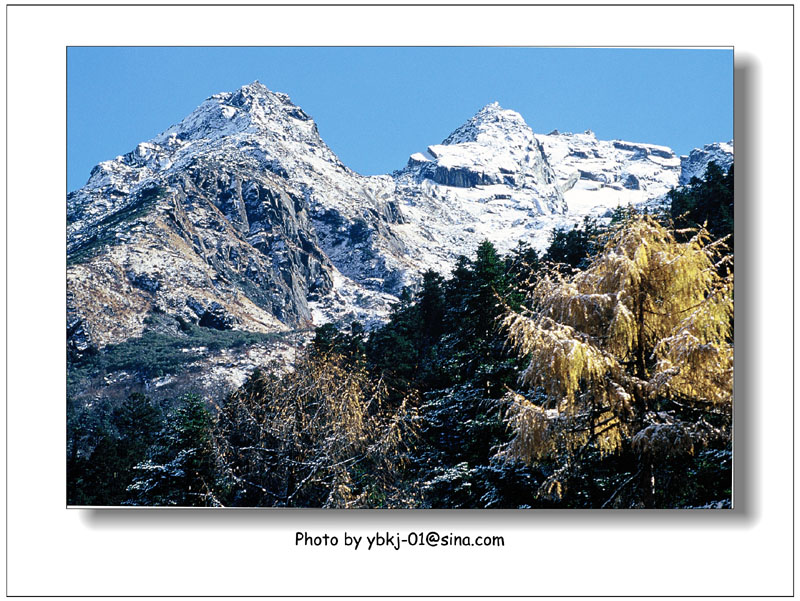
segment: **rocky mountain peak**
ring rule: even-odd
[[[310,137],[316,142],[319,138],[316,126],[311,118],[299,107],[293,104],[289,96],[285,94],[271,91],[261,83],[256,81],[233,92],[216,94],[208,98],[196,109],[178,124],[174,125],[155,138],[151,142],[163,146],[177,141],[216,140],[242,134],[277,134],[281,137],[300,138],[306,142]]]
[[[310,117],[291,101],[290,95],[280,92],[273,92],[256,80],[252,83],[243,86],[237,91],[227,94],[227,104],[247,112],[257,121],[263,122],[283,118],[291,118],[303,121],[311,121]]]
[[[418,180],[428,179],[442,186],[474,189],[479,186],[486,193],[486,186],[500,186],[504,188],[495,190],[491,193],[504,195],[528,191],[539,213],[563,212],[563,199],[558,188],[554,185],[555,177],[533,132],[518,112],[500,107],[499,103],[495,102],[485,106],[452,133],[440,144],[428,146],[425,152],[412,154],[404,173],[413,175]]]
[[[468,143],[477,143],[491,145],[502,145],[516,138],[533,139],[533,132],[519,113],[515,111],[502,108],[498,102],[493,102],[484,106],[472,117],[448,136],[441,145],[450,145]]]
[[[226,94],[233,95],[240,94],[246,97],[268,97],[276,95],[284,96],[288,98],[286,94],[274,92],[270,91],[266,86],[257,80],[254,80],[252,83],[243,85],[243,86],[234,92]]]
[[[502,108],[497,102],[483,107],[441,143],[428,146],[425,151],[412,154],[405,168],[393,174],[394,192],[407,225],[401,234],[407,237],[405,247],[416,250],[420,265],[443,271],[454,264],[458,254],[467,254],[486,238],[503,251],[507,251],[520,240],[531,240],[543,216],[563,214],[567,208],[555,175],[531,129],[518,112]]]

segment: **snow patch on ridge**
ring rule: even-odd
[[[699,148],[693,149],[689,155],[681,156],[681,173],[679,183],[681,185],[687,185],[693,177],[702,178],[706,171],[708,164],[713,161],[724,171],[727,171],[733,162],[734,150],[732,141],[726,143],[720,142],[705,145],[702,149]]]

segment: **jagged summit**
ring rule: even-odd
[[[248,84],[243,85],[237,92],[250,92],[254,94],[269,94],[274,93],[281,94],[287,96],[286,94],[278,92],[272,92],[263,84],[257,79],[252,82]]]
[[[482,107],[477,113],[461,126],[454,131],[443,141],[441,145],[450,145],[474,142],[478,143],[495,145],[500,141],[508,141],[509,137],[514,135],[533,138],[533,132],[518,112],[502,108],[499,103],[495,101]]]
[[[180,141],[204,139],[217,139],[241,133],[262,133],[266,131],[278,132],[296,138],[298,133],[318,137],[316,126],[311,118],[299,107],[293,104],[287,94],[271,91],[259,81],[241,87],[237,91],[215,94],[208,98],[196,109],[181,122],[169,128],[150,142],[158,144],[168,144],[175,139]],[[298,123],[302,124],[298,129]]]
[[[254,80],[252,83],[242,85],[240,88],[231,92],[220,92],[212,95],[207,100],[214,98],[220,98],[229,99],[237,96],[243,99],[247,98],[264,97],[268,97],[280,94],[284,96],[287,95],[277,92],[273,92],[258,80]]]
[[[531,240],[537,236],[540,217],[565,213],[566,206],[554,173],[533,133],[519,113],[502,108],[498,103],[491,103],[482,108],[441,143],[428,146],[425,151],[412,154],[405,168],[393,174],[396,194],[406,225],[401,232],[408,248],[416,248],[424,265],[443,271],[454,264],[457,254],[468,255],[483,239],[489,239],[504,253],[521,240]]]
[[[429,180],[447,189],[438,190],[439,195],[455,194],[465,199],[464,193],[452,189],[472,189],[476,200],[484,202],[493,198],[509,199],[519,204],[528,203],[535,213],[562,213],[565,208],[560,190],[555,184],[555,176],[533,132],[519,113],[501,107],[496,101],[485,106],[448,136],[441,144],[428,146],[425,152],[412,154],[406,168],[398,174],[400,179]]]
[[[320,138],[316,124],[301,108],[293,104],[287,94],[272,91],[256,80],[232,92],[222,92],[209,97],[185,118],[151,139],[138,145],[130,152],[99,164],[93,170],[85,188],[113,190],[127,195],[140,182],[157,174],[184,167],[201,155],[218,154],[228,151],[246,149],[245,155],[274,167],[278,173],[285,174],[292,165],[281,165],[281,159],[306,154],[320,155],[337,170],[346,168]]]

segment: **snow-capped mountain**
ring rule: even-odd
[[[412,154],[405,168],[393,174],[395,196],[404,220],[394,228],[420,265],[447,272],[459,255],[469,255],[483,239],[489,239],[502,251],[510,250],[521,239],[533,239],[538,234],[537,225],[544,216],[565,214],[567,208],[555,175],[531,129],[519,114],[493,103],[486,106],[439,144],[428,146],[425,151]]]
[[[235,92],[213,95],[181,122],[123,156],[96,166],[84,188],[68,195],[69,325],[80,337],[104,344],[139,334],[149,310],[168,312],[194,322],[205,320],[223,326],[267,331],[344,315],[365,321],[385,315],[408,268],[401,245],[387,226],[397,216],[390,197],[380,197],[372,190],[372,181],[349,170],[321,140],[313,120],[283,94],[271,92],[257,81]]]
[[[67,195],[68,337],[74,350],[121,341],[141,333],[149,314],[161,313],[209,327],[269,331],[334,320],[375,323],[384,318],[403,286],[415,284],[423,270],[431,267],[446,275],[460,254],[470,256],[481,241],[488,238],[503,252],[526,240],[543,249],[552,228],[577,222],[586,214],[603,215],[615,206],[652,200],[679,183],[682,162],[666,147],[617,141],[599,141],[590,133],[536,135],[517,112],[488,104],[443,141],[411,156],[406,167],[389,175],[364,177],[347,168],[321,139],[314,121],[284,94],[272,92],[256,81],[234,92],[213,95],[180,122],[127,154],[95,166],[85,187]],[[683,169],[703,170],[693,152]]]
[[[545,158],[533,132],[517,112],[501,108],[496,102],[484,107],[440,144],[429,146],[424,153],[415,153],[410,157],[408,166],[395,178],[420,182],[427,179],[440,187],[443,195],[469,202],[476,195],[465,190],[474,190],[479,186],[485,200],[497,195],[510,195],[517,203],[529,205],[536,214],[564,213],[566,209],[560,190],[555,184],[555,174]]]

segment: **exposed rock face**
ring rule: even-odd
[[[215,302],[202,312],[199,322],[199,326],[221,330],[227,330],[232,329],[236,319],[229,315],[219,303]]]
[[[91,339],[89,334],[86,330],[84,321],[80,318],[73,315],[67,319],[67,349],[70,357],[78,357],[90,350],[91,346]]]
[[[702,149],[697,148],[692,150],[688,156],[681,156],[681,173],[679,181],[679,185],[685,185],[689,183],[693,177],[702,178],[706,171],[708,164],[713,161],[726,172],[733,162],[733,141],[726,143],[714,143],[705,145]]]
[[[75,230],[93,233],[69,237],[72,243],[68,255],[68,313],[80,318],[98,346],[140,334],[146,316],[153,310],[177,315],[188,321],[219,328],[242,324],[246,329],[269,332],[311,321],[308,297],[331,289],[330,264],[317,244],[300,196],[295,196],[271,174],[261,174],[252,170],[193,165],[156,182],[154,186],[129,194],[133,201],[124,208],[96,220],[92,228],[83,221],[74,222]],[[256,220],[261,213],[270,213],[270,220]],[[204,180],[199,173],[213,173],[213,177]]]

